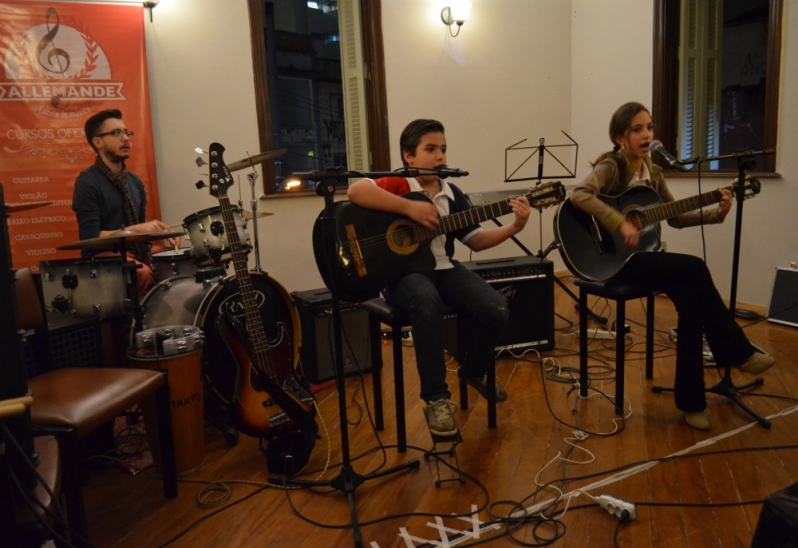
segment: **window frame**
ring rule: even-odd
[[[359,0],[361,19],[365,78],[364,94],[367,106],[369,161],[371,170],[390,170],[390,160],[386,82],[384,66],[384,50],[382,29],[381,0]],[[271,106],[268,79],[268,69],[264,31],[264,20],[262,0],[248,0],[248,5],[255,91],[259,141],[261,152],[273,150]],[[317,195],[313,190],[282,193],[277,193],[274,164],[270,162],[263,162],[262,167],[264,197],[275,198],[295,196]],[[342,187],[337,191],[345,192],[346,188]]]
[[[653,59],[653,79],[652,116],[657,136],[667,150],[676,150],[676,133],[678,121],[678,59],[680,28],[680,0],[654,0]],[[779,99],[782,39],[783,0],[769,0],[767,60],[763,143],[764,148],[777,150]],[[775,174],[776,154],[758,157],[756,173],[762,175]],[[702,165],[702,176],[715,176],[727,178],[731,174],[737,174],[735,169],[704,170]],[[694,173],[681,174],[657,157],[654,161],[666,170],[670,177],[695,177]]]

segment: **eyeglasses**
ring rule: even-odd
[[[111,135],[118,139],[121,139],[123,135],[130,139],[134,138],[134,133],[128,130],[116,129],[115,130],[95,135],[95,137],[102,137],[106,136]]]

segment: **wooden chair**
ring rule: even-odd
[[[55,435],[60,443],[63,461],[63,488],[70,527],[78,534],[72,539],[72,544],[81,545],[87,537],[87,523],[82,491],[83,464],[80,455],[80,440],[96,429],[145,399],[154,395],[156,400],[163,476],[164,493],[167,498],[177,497],[176,467],[168,396],[169,388],[165,372],[128,368],[65,368],[51,371],[28,380],[28,387],[34,398],[31,408],[31,418],[33,425]],[[27,330],[34,329],[41,340],[37,343],[46,348],[47,327],[40,289],[29,269],[17,270],[16,290],[20,313],[20,328]]]
[[[654,292],[644,288],[610,279],[606,281],[590,281],[577,278],[574,282],[579,289],[580,361],[580,397],[587,397],[589,380],[588,373],[588,363],[587,302],[587,296],[591,295],[616,300],[616,381],[615,410],[617,414],[623,414],[624,386],[625,326],[625,307],[626,301],[645,297],[647,301],[646,340],[646,379],[653,379]]]
[[[380,350],[380,324],[386,324],[392,329],[392,335],[397,433],[398,452],[405,452],[407,447],[404,396],[402,328],[411,326],[410,315],[403,309],[389,303],[382,298],[373,298],[358,305],[369,312],[370,322],[373,388],[374,396],[375,420],[378,431],[383,429],[381,373],[383,365],[382,354]],[[495,366],[488,369],[487,377],[488,389],[491,396],[488,400],[488,428],[496,428],[496,412],[495,389],[491,389],[495,384]],[[468,409],[468,385],[460,380],[460,409]],[[457,315],[454,309],[449,309],[444,316]]]

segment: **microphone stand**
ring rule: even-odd
[[[743,207],[745,192],[746,170],[752,169],[755,165],[754,157],[774,153],[773,148],[759,151],[737,151],[731,154],[712,157],[702,159],[694,158],[677,162],[681,164],[695,164],[726,159],[735,159],[737,163],[738,175],[734,187],[736,206],[735,233],[733,251],[732,276],[729,311],[733,316],[746,317],[737,315],[736,300]],[[770,428],[771,422],[755,412],[738,398],[738,393],[752,387],[762,385],[765,381],[759,376],[752,381],[740,386],[735,386],[731,378],[731,365],[726,365],[723,375],[718,383],[705,391],[723,396],[731,400],[752,417],[763,427]],[[670,391],[674,390],[656,386],[652,388],[652,392]]]
[[[362,548],[363,542],[359,526],[354,499],[356,488],[366,481],[378,478],[400,471],[419,468],[419,461],[414,459],[397,466],[363,475],[356,472],[351,464],[346,406],[346,395],[344,379],[344,363],[342,343],[342,329],[339,294],[336,285],[332,280],[329,288],[331,293],[333,312],[333,327],[335,370],[335,380],[338,393],[339,416],[341,433],[342,463],[340,474],[331,480],[315,481],[275,478],[270,477],[270,483],[277,485],[291,485],[303,487],[329,486],[346,494],[349,505],[355,548]],[[293,174],[295,178],[317,180],[316,193],[324,198],[324,212],[323,210],[325,258],[329,259],[334,255],[335,243],[335,224],[334,195],[338,182],[351,178],[395,176],[399,175],[418,176],[419,169],[407,169],[394,172],[374,172],[364,173],[339,170],[299,173]]]

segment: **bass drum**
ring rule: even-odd
[[[238,369],[231,354],[216,327],[216,323],[228,309],[243,322],[245,318],[236,276],[227,277],[220,281],[197,283],[192,276],[182,275],[162,281],[149,291],[141,303],[144,310],[143,329],[176,325],[194,325],[202,328],[206,338],[203,372],[213,391],[225,404],[229,404],[235,395],[235,384]],[[272,344],[276,343],[281,333],[280,326],[285,326],[292,340],[292,364],[297,367],[301,337],[299,317],[289,295],[283,286],[265,274],[252,271],[249,275],[267,339]],[[131,341],[135,334],[131,327]]]

